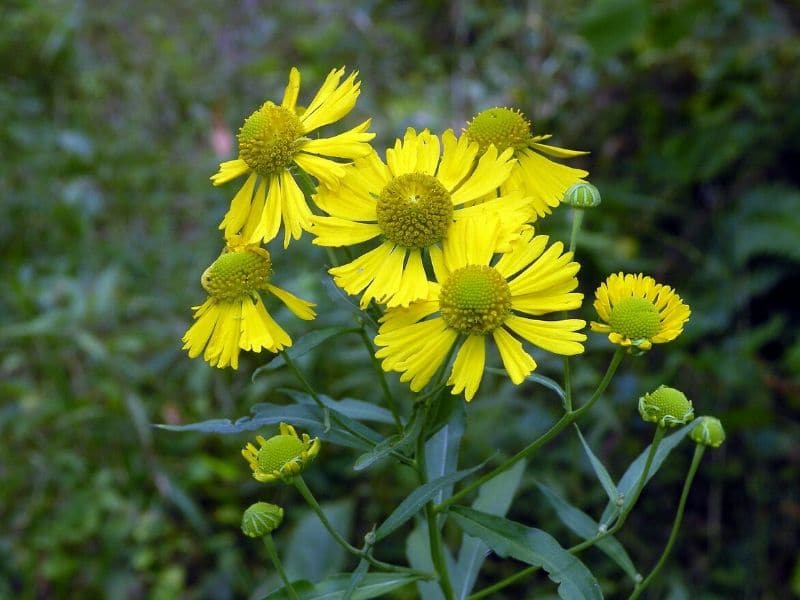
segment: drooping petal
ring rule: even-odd
[[[266,289],[284,303],[294,315],[304,320],[312,320],[317,316],[313,309],[315,303],[304,300],[285,290],[272,284],[267,284]]]
[[[223,229],[225,238],[229,238],[239,232],[246,222],[250,214],[255,187],[258,176],[255,172],[252,172],[234,197],[228,210],[218,228]]]
[[[453,385],[452,394],[458,394],[463,391],[468,402],[473,398],[480,384],[485,366],[485,340],[483,335],[470,335],[466,339],[457,353],[447,385]]]
[[[428,290],[428,282],[423,263],[421,253],[419,249],[412,249],[408,251],[408,255],[405,266],[402,270],[401,280],[396,292],[387,301],[387,306],[391,307],[396,306],[406,306],[411,302],[424,298]]]
[[[316,245],[336,247],[355,245],[374,238],[382,234],[381,228],[376,224],[351,221],[337,217],[311,216],[311,232],[316,236],[312,243]]]
[[[521,384],[525,379],[531,373],[536,369],[537,365],[534,359],[523,349],[522,344],[502,327],[499,327],[491,333],[496,344],[505,369],[513,383],[517,385]]]
[[[243,236],[252,243],[268,243],[276,237],[282,221],[281,216],[281,189],[279,179],[276,175],[271,175],[268,180],[262,179],[254,198],[251,214],[251,218],[247,222],[243,231]]]
[[[291,238],[296,240],[300,238],[303,230],[308,230],[310,223],[311,212],[306,202],[305,197],[291,174],[287,171],[282,171],[279,176],[282,200],[281,209],[284,228],[284,248],[288,247]]]
[[[338,186],[340,180],[345,174],[347,165],[330,159],[301,151],[294,155],[294,162],[309,174],[315,177],[325,186],[332,188]]]
[[[577,319],[568,319],[556,321],[545,321],[521,317],[513,314],[507,318],[504,324],[515,333],[538,347],[553,353],[563,355],[573,355],[582,353],[584,349],[581,343],[586,340],[586,335],[577,331],[586,326],[585,321]]]

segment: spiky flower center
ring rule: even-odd
[[[240,155],[247,165],[262,176],[267,176],[291,165],[293,157],[304,141],[302,124],[292,110],[267,102],[246,119],[237,136]]]
[[[449,326],[465,334],[486,334],[500,326],[511,311],[511,293],[505,278],[493,267],[482,265],[468,265],[453,272],[442,287],[439,299],[441,316]]]
[[[644,420],[656,423],[663,427],[687,423],[694,418],[693,404],[682,392],[676,389],[662,385],[651,393],[646,394],[639,400],[639,412]]]
[[[236,300],[265,286],[272,274],[271,258],[266,250],[260,248],[251,250],[227,252],[223,254],[206,269],[201,278],[202,285],[210,296],[223,300]]]
[[[257,460],[260,469],[267,473],[272,473],[281,470],[288,462],[302,460],[302,453],[305,449],[305,445],[298,437],[291,435],[277,435],[266,440],[258,451]]]
[[[631,340],[650,339],[660,330],[660,315],[657,309],[651,301],[640,297],[629,297],[623,299],[615,304],[612,309],[609,323],[613,331]]]
[[[493,143],[500,153],[508,148],[522,149],[528,145],[531,135],[530,130],[532,125],[520,111],[502,107],[496,107],[478,113],[468,124],[465,133],[469,139],[479,144],[482,153]]]
[[[381,192],[377,200],[377,221],[385,236],[394,243],[409,248],[421,248],[430,246],[442,240],[451,224],[454,210],[450,194],[444,186],[433,176],[421,173],[411,173],[398,176],[390,181]]]

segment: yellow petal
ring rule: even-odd
[[[237,159],[221,163],[218,172],[211,176],[211,181],[214,186],[219,186],[250,171],[250,169],[244,160],[240,159]]]
[[[288,247],[291,238],[296,240],[300,238],[303,230],[307,230],[310,226],[311,212],[306,202],[305,197],[291,174],[287,171],[283,171],[279,174],[281,189],[281,209],[284,228],[284,248]]]
[[[298,97],[301,80],[300,74],[297,68],[293,67],[290,71],[289,80],[285,90],[281,106],[284,108],[288,109],[294,113],[296,109],[296,105]]]
[[[504,366],[512,382],[517,385],[521,384],[525,379],[529,375],[536,369],[537,365],[533,358],[523,349],[522,344],[502,327],[498,327],[492,333],[494,339]]]
[[[327,138],[312,139],[303,145],[302,151],[307,153],[341,158],[354,159],[362,157],[370,153],[372,149],[368,142],[374,138],[376,134],[366,131],[369,127],[371,121],[369,119],[361,124],[346,132]]]
[[[512,168],[516,163],[513,159],[513,149],[509,148],[499,155],[492,144],[480,158],[477,165],[471,175],[452,194],[452,202],[456,205],[475,200],[499,188],[509,176]]]
[[[219,226],[220,229],[224,229],[224,235],[226,239],[238,233],[245,224],[250,213],[253,198],[253,194],[258,176],[255,172],[252,172],[243,185],[234,197],[228,210]]]
[[[471,401],[477,391],[482,378],[485,365],[485,340],[483,335],[470,335],[463,343],[456,356],[448,382],[449,385],[453,385],[452,394],[458,394],[464,391],[466,401]]]
[[[401,268],[401,277],[399,285],[396,292],[391,297],[387,299],[387,306],[391,307],[396,306],[407,306],[410,302],[425,298],[428,290],[428,282],[423,263],[420,249],[412,249],[408,251],[408,257],[404,268]]]
[[[325,186],[332,188],[337,187],[341,178],[346,174],[346,164],[338,162],[312,154],[304,152],[299,152],[294,157],[294,162],[298,165],[305,171],[319,180]]]
[[[513,315],[506,319],[504,324],[515,333],[533,344],[550,352],[562,355],[573,355],[584,352],[582,342],[586,340],[586,335],[577,331],[585,326],[585,321],[574,319],[570,319],[555,321],[544,321],[526,318]]]
[[[452,130],[448,129],[442,136],[443,152],[436,178],[443,184],[445,188],[452,192],[466,177],[470,173],[479,150],[479,144],[471,142],[463,134],[457,140]]]
[[[264,198],[261,202],[262,208],[255,226],[249,221],[245,227],[246,231],[252,229],[252,233],[247,239],[253,243],[268,243],[276,237],[282,221],[281,216],[282,195],[280,181],[278,175],[271,175],[268,180],[263,180],[256,193],[257,198]],[[260,204],[257,199],[253,205]]]
[[[289,292],[271,284],[267,284],[266,287],[270,292],[278,298],[288,307],[290,311],[298,317],[304,320],[313,320],[316,314],[312,308],[316,305],[312,302],[304,300],[294,295]]]
[[[381,228],[376,224],[355,222],[335,217],[312,216],[310,232],[317,237],[312,241],[316,245],[337,247],[354,245],[374,238],[382,234]]]
[[[403,140],[397,139],[393,148],[386,150],[386,160],[391,174],[395,177],[405,174],[416,172],[419,153],[418,147],[421,143],[418,137],[423,136],[430,135],[428,131],[424,130],[419,136],[413,128],[408,128],[405,133]]]
[[[339,85],[340,80],[344,73],[344,68],[330,72],[322,86],[299,119],[306,133],[339,120],[350,112],[355,105],[359,94],[360,83],[355,80],[357,72],[351,73],[346,80]]]

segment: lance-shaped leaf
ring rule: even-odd
[[[289,356],[290,360],[294,361],[330,339],[339,335],[350,333],[358,333],[361,329],[355,328],[330,327],[313,331],[303,336],[294,342],[292,346],[283,351]],[[253,373],[251,379],[253,380],[260,375],[278,369],[286,364],[284,357],[279,354],[273,358],[270,362],[256,369]]]
[[[368,573],[351,596],[351,600],[366,600],[381,597],[395,590],[418,580],[418,576],[411,574],[385,573]],[[351,578],[351,574],[339,574],[330,577],[315,585],[307,581],[293,582],[293,587],[301,600],[343,600],[345,592],[348,588]],[[265,597],[264,600],[288,600],[292,597],[282,588]]]
[[[605,467],[593,452],[583,436],[577,424],[574,425],[578,436],[589,459],[595,474],[606,492],[611,502],[616,502],[619,497],[619,493],[613,480]]]
[[[336,400],[324,395],[319,395],[319,398],[323,405],[352,419],[363,421],[370,421],[391,424],[395,423],[390,411],[385,408],[370,402],[347,398]],[[309,394],[295,390],[281,388],[280,392],[284,393],[298,403],[316,405],[315,401]]]
[[[598,600],[603,598],[600,586],[590,571],[581,561],[561,547],[555,539],[544,531],[528,527],[510,520],[462,506],[455,506],[450,509],[451,517],[465,533],[481,539],[496,553],[502,557],[511,557],[531,565],[543,568],[554,582],[558,583],[558,595],[565,600]]]
[[[423,425],[423,411],[417,410],[402,434],[396,434],[387,438],[378,444],[371,450],[359,456],[354,463],[353,469],[359,471],[368,468],[378,461],[395,451],[401,451],[414,442],[420,433]]]

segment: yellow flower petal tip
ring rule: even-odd
[[[639,353],[651,349],[653,344],[665,343],[674,340],[682,331],[691,314],[690,309],[674,291],[668,286],[657,283],[649,276],[619,273],[610,275],[596,290],[594,305],[600,321],[591,323],[592,330],[608,334],[608,338],[612,343],[628,348],[630,353]]]

